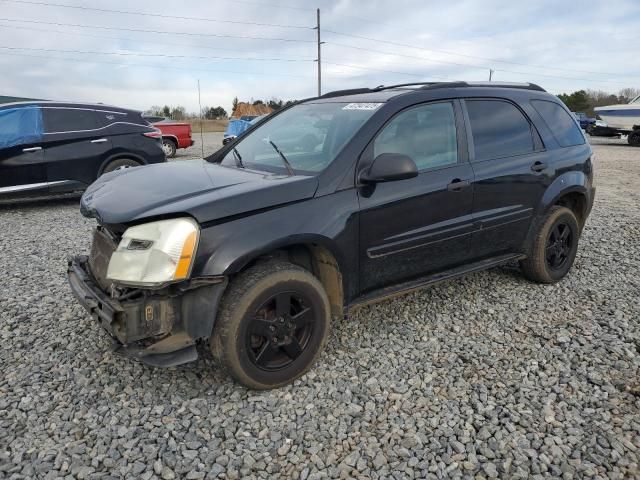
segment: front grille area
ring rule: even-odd
[[[89,268],[92,275],[102,290],[108,293],[111,289],[111,282],[106,278],[108,266],[111,256],[117,247],[116,241],[101,227],[97,227],[94,231],[93,240],[89,260]]]

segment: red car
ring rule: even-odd
[[[180,148],[187,148],[193,145],[192,132],[190,124],[181,122],[177,122],[163,117],[145,117],[152,125],[160,130],[162,134],[162,146],[167,158],[172,158],[176,155],[176,150]]]

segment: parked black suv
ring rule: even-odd
[[[301,102],[266,119],[204,161],[182,162],[125,171],[97,180],[82,197],[81,213],[98,221],[90,255],[72,258],[68,270],[70,284],[78,299],[117,341],[120,351],[152,365],[174,365],[197,359],[196,341],[208,339],[213,354],[230,374],[249,387],[261,389],[283,385],[302,375],[315,360],[328,337],[331,317],[343,315],[356,305],[518,259],[526,278],[552,284],[565,276],[573,264],[580,234],[594,201],[592,151],[568,109],[556,98],[533,84],[474,84],[460,82],[395,86],[335,92]],[[305,124],[304,135],[287,134],[298,130]]]
[[[7,197],[48,194],[83,190],[102,174],[118,169],[166,161],[161,144],[161,134],[142,117],[140,112],[98,104],[93,105],[70,103],[36,101],[7,104],[0,106],[0,199]]]

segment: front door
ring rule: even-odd
[[[36,107],[23,107],[0,110],[0,196],[10,196],[23,193],[36,193],[47,190],[46,178],[41,141],[41,111]]]
[[[413,159],[419,169],[419,175],[411,179],[359,187],[360,215],[360,292],[364,294],[370,291],[448,269],[463,263],[468,253],[472,231],[473,173],[466,154],[466,145],[459,131],[463,126],[461,110],[457,103],[448,101],[418,105],[402,111],[389,121],[363,155],[373,158],[382,153],[395,153],[407,155]]]

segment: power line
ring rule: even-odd
[[[491,62],[503,63],[530,67],[581,73],[604,75],[629,76],[629,75],[605,72],[598,72],[574,69],[570,69],[558,67],[553,67],[546,65],[530,64],[519,62],[511,61],[465,54],[449,51],[429,48],[380,39],[330,30],[325,29],[324,32],[359,39],[397,46],[399,46],[449,55],[458,56]]]
[[[0,20],[10,22],[18,22],[49,25],[95,29],[110,30],[124,31],[142,33],[149,33],[167,35],[175,35],[200,37],[226,38],[271,41],[275,41],[299,43],[315,43],[314,40],[291,39],[283,38],[234,35],[190,32],[181,32],[158,30],[139,29],[122,27],[111,27],[94,25],[65,23],[61,22],[50,22],[39,20],[27,20],[11,18],[0,18]]]
[[[49,52],[79,54],[129,56],[165,58],[195,59],[200,60],[231,60],[254,61],[271,61],[294,62],[313,62],[314,59],[271,58],[255,57],[233,57],[211,56],[198,56],[180,55],[130,52],[110,52],[96,51],[74,50],[51,49],[26,47],[4,46],[0,45],[0,49],[7,50],[19,50]]]
[[[194,17],[175,15],[167,15],[158,13],[144,12],[139,12],[127,10],[121,10],[91,7],[80,5],[73,5],[57,3],[43,2],[28,0],[0,0],[0,1],[21,4],[73,9],[106,13],[112,13],[143,16],[161,18],[165,18],[173,20],[177,19],[181,20],[198,21],[221,23],[246,25],[285,28],[302,29],[311,29],[312,27],[292,25],[277,24],[216,19],[200,17]]]
[[[187,68],[169,65],[160,65],[133,63],[126,63],[106,61],[80,59],[76,58],[60,57],[53,57],[45,55],[37,55],[21,53],[0,52],[0,55],[8,56],[38,58],[59,61],[67,61],[85,64],[102,64],[129,67],[135,67],[167,69],[177,70],[187,72],[198,71],[218,73],[228,73],[248,75],[253,75],[286,77],[309,78],[314,78],[313,76],[303,75],[288,74],[270,73],[262,71],[257,72],[253,71],[240,71],[221,69],[209,69],[194,67]]]
[[[314,11],[314,8],[308,8],[295,6],[291,5],[281,4],[274,4],[262,2],[258,2],[245,0],[226,0],[230,3],[236,3],[252,5],[259,6],[263,6],[273,8],[280,8],[296,10],[303,11]]]
[[[332,42],[325,42],[326,44],[370,52],[415,59],[437,63],[454,65],[468,68],[472,68],[485,70],[491,66],[472,64],[468,64],[444,60],[440,60],[416,56],[412,55],[400,54],[373,49],[371,49]],[[526,72],[495,68],[492,70],[508,73],[531,76],[537,76],[563,79],[581,81],[595,83],[607,83],[619,85],[626,85],[625,83],[600,79],[587,79],[549,74],[544,74],[536,72]]]
[[[27,30],[39,32],[46,32],[60,34],[64,35],[81,36],[94,38],[115,40],[125,42],[143,43],[155,45],[173,46],[195,48],[223,51],[230,51],[237,52],[238,48],[227,48],[213,47],[206,45],[165,42],[160,42],[153,40],[144,40],[127,37],[117,37],[105,35],[100,35],[83,32],[69,31],[63,31],[51,29],[30,27],[21,25],[12,25],[0,24],[0,27],[7,28],[11,28],[19,30]]]
[[[407,72],[397,71],[367,67],[357,66],[359,65],[346,64],[324,61],[322,63],[350,68],[371,71],[375,71],[380,72],[397,74],[422,78],[429,76],[430,77],[439,78],[449,80],[451,80],[451,78],[443,76],[430,74],[419,74]]]

